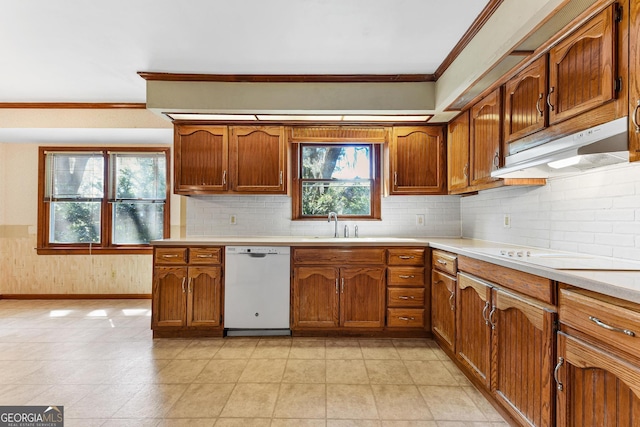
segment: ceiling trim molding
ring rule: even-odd
[[[69,102],[0,102],[0,109],[146,109],[146,103],[91,103]]]
[[[259,74],[199,74],[179,73],[151,72],[141,71],[136,74],[148,81],[215,82],[286,83],[382,83],[401,82],[405,83],[410,82],[432,82],[436,80],[433,74],[402,74],[380,75],[357,74],[355,75],[324,75],[320,74],[294,75],[287,75],[275,74],[271,75]]]
[[[435,81],[437,81],[464,49],[483,27],[490,18],[502,3],[504,0],[490,0],[486,7],[482,10],[478,16],[441,64],[436,70],[434,74]]]

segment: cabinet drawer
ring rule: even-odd
[[[424,254],[425,250],[421,248],[413,248],[409,249],[405,248],[400,248],[396,249],[388,249],[388,265],[407,265],[424,266]]]
[[[432,264],[433,268],[434,268],[447,273],[453,276],[455,276],[457,272],[457,258],[455,255],[445,252],[437,250],[433,250],[432,255]]]
[[[294,248],[293,257],[294,264],[333,264],[337,263],[344,264],[384,264],[385,260],[385,249],[381,248],[368,248],[348,249],[333,247],[325,248]]]
[[[388,286],[403,286],[424,287],[424,268],[412,267],[388,267]]]
[[[216,248],[210,247],[194,247],[189,249],[189,264],[219,264],[221,261],[221,248],[215,247]]]
[[[559,299],[559,316],[562,323],[583,332],[619,349],[637,356],[640,346],[640,307],[634,304],[583,290],[571,289],[561,289]]]
[[[186,258],[187,248],[155,248],[155,264],[186,264]]]
[[[424,309],[410,308],[389,308],[387,311],[387,326],[392,327],[424,327]]]
[[[424,288],[387,288],[387,307],[424,307]]]

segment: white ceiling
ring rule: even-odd
[[[145,102],[145,81],[135,73],[142,71],[183,73],[248,74],[431,74],[435,71],[489,1],[482,0],[193,0],[182,2],[163,0],[112,0],[105,2],[81,0],[3,0],[0,17],[0,102]]]

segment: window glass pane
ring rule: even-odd
[[[122,203],[118,202],[113,204],[113,231],[112,235],[114,244],[148,244],[150,240],[159,239],[163,239],[164,209],[164,204],[160,203]]]
[[[371,215],[371,185],[370,181],[355,182],[346,182],[325,181],[321,182],[302,182],[302,214],[306,216],[325,215],[329,212],[333,211],[341,215]]]
[[[150,153],[151,154],[139,153],[129,154],[117,153],[112,155],[112,161],[115,173],[114,179],[115,188],[112,197],[116,199],[156,199],[164,200],[166,197],[166,160],[164,154]]]
[[[345,180],[358,179],[367,179],[371,178],[370,161],[370,145],[358,145],[352,146],[310,145],[302,147],[302,179],[341,179]]]
[[[101,242],[100,228],[101,202],[51,202],[50,235],[50,243],[93,243],[97,244]]]
[[[99,198],[103,197],[104,191],[104,176],[103,172],[104,164],[104,160],[101,155],[93,153],[86,154],[70,153],[49,153],[50,160],[49,164],[50,168],[47,172],[50,179],[48,188],[47,195],[56,198]]]

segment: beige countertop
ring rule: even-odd
[[[494,255],[484,252],[485,249],[497,248],[516,251],[531,249],[540,250],[540,248],[532,248],[473,239],[425,237],[421,238],[401,237],[377,237],[343,238],[303,236],[203,236],[197,237],[166,239],[153,241],[151,245],[162,246],[200,246],[205,245],[228,246],[233,245],[256,246],[306,246],[321,247],[342,246],[346,247],[379,246],[422,246],[435,248],[540,276],[611,296],[635,302],[640,304],[640,271],[569,270],[560,268],[550,268],[529,263],[513,258]]]

